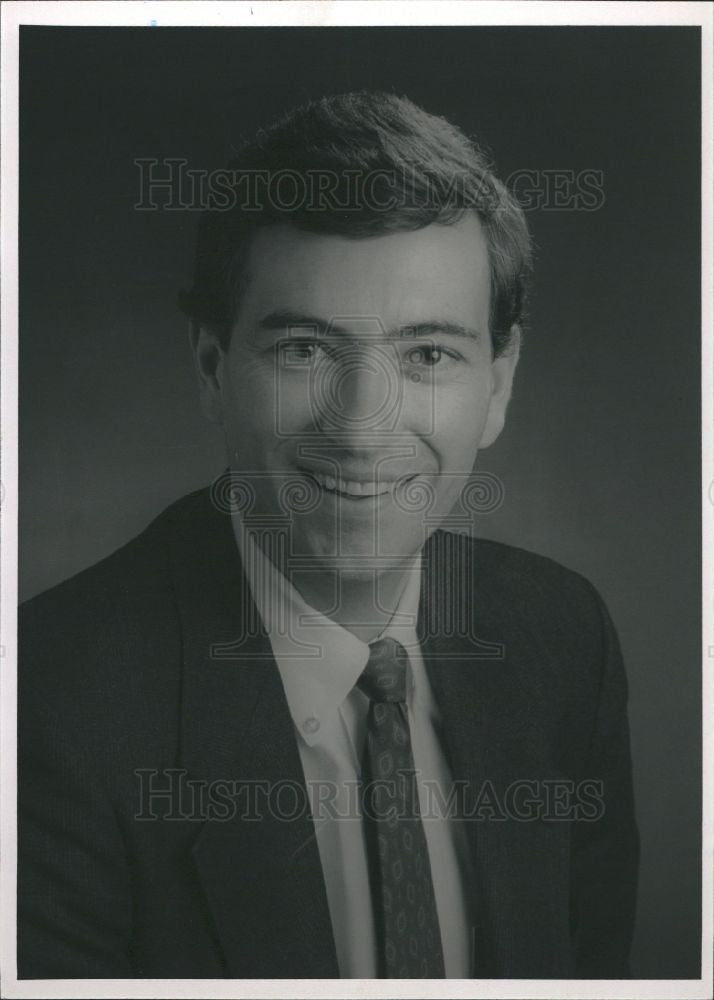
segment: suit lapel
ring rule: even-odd
[[[566,824],[515,820],[507,816],[508,789],[516,781],[557,777],[544,725],[545,700],[531,680],[541,675],[535,664],[542,652],[519,639],[513,611],[498,590],[487,562],[478,566],[479,544],[459,536],[437,531],[424,548],[425,568],[419,615],[419,636],[429,678],[442,714],[444,743],[454,778],[461,783],[467,838],[470,848],[474,975],[481,977],[532,977],[536,975],[569,975],[567,922],[562,915],[568,912],[568,849]]]
[[[192,505],[182,513],[171,543],[171,561],[183,638],[183,679],[180,762],[192,778],[209,783],[205,807],[208,815],[193,846],[193,857],[216,923],[230,974],[242,977],[337,977],[338,971],[324,881],[294,729],[277,667],[245,580],[229,517],[215,509],[207,490],[195,495]]]

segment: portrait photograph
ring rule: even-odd
[[[711,630],[712,401],[711,378],[711,8],[706,4],[314,3],[5,4],[3,12],[2,477],[2,971],[4,996],[218,996],[709,997],[712,985]]]

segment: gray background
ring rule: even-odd
[[[617,624],[628,666],[637,804],[643,844],[642,877],[633,970],[638,977],[698,977],[700,948],[700,702],[699,33],[697,29],[153,29],[21,28],[21,317],[20,590],[26,598],[93,563],[139,532],[169,501],[210,481],[224,467],[220,438],[199,414],[184,322],[175,305],[176,292],[189,278],[196,214],[133,211],[139,193],[135,157],[185,156],[194,167],[222,167],[239,139],[298,100],[365,86],[394,90],[451,119],[492,146],[502,177],[518,169],[603,170],[606,202],[598,212],[537,210],[528,213],[539,250],[529,329],[506,432],[480,465],[504,480],[505,504],[475,524],[476,532],[546,554],[588,576],[604,595]]]

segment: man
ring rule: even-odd
[[[199,233],[194,288],[184,297],[204,409],[223,429],[229,466],[211,487],[180,499],[123,549],[21,608],[19,956],[20,977],[626,977],[634,910],[638,841],[633,814],[625,676],[615,632],[602,601],[587,581],[541,557],[446,530],[468,500],[477,451],[494,443],[502,429],[517,363],[529,240],[523,215],[472,143],[453,126],[394,96],[364,93],[328,98],[296,110],[253,140],[217,186]]]

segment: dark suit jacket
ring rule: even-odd
[[[167,787],[166,769],[190,779],[304,783],[296,737],[277,668],[247,588],[228,516],[213,507],[208,489],[178,500],[135,539],[105,560],[23,605],[20,610],[18,959],[20,977],[335,977],[339,975],[319,854],[309,813],[288,820],[209,817],[204,810],[176,818],[176,801],[153,801],[148,820],[137,772],[160,772],[153,788]],[[425,545],[419,632],[429,675],[445,721],[443,735],[454,776],[465,787],[463,808],[473,810],[486,786],[502,797],[513,781],[602,780],[606,808],[598,821],[523,820],[484,813],[466,824],[473,874],[469,892],[473,911],[474,977],[625,977],[633,921],[638,845],[633,813],[625,676],[615,633],[604,605],[588,581],[548,560],[495,543],[438,532]]]

